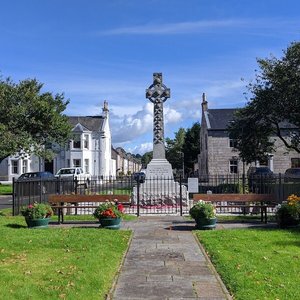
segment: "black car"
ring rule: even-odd
[[[262,167],[250,167],[247,174],[248,176],[248,181],[249,191],[254,192],[262,193],[266,193],[268,188],[268,185],[276,180],[274,173],[269,169],[271,168],[264,166],[260,166]]]
[[[50,172],[42,171],[44,172],[31,172],[23,173],[15,182],[15,190],[17,194],[25,196],[32,197],[42,195],[50,192],[55,193],[56,191],[56,186],[55,182],[52,182],[57,180],[54,175]]]
[[[290,168],[286,170],[284,176],[284,182],[300,182],[300,168]]]
[[[44,171],[42,172],[30,172],[22,174],[17,180],[19,181],[20,180],[37,179],[48,179],[55,178],[55,176],[50,172]]]

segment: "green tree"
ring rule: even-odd
[[[64,144],[66,140],[70,137],[71,128],[67,117],[62,113],[66,108],[69,101],[64,101],[64,94],[57,94],[54,96],[48,92],[41,92],[43,85],[34,79],[29,79],[14,83],[10,78],[0,80],[0,161],[9,156],[15,154],[33,154],[49,159],[54,155],[50,147],[45,147],[46,144]]]
[[[193,171],[194,169],[194,163],[198,161],[198,156],[200,152],[200,122],[195,122],[192,127],[187,129],[186,131],[185,138],[182,151],[183,151],[184,155],[185,173],[189,173]]]
[[[153,151],[148,151],[150,152],[147,152],[142,155],[141,162],[143,166],[143,168],[146,168],[147,164],[150,162],[153,157]]]
[[[271,136],[276,136],[283,142],[287,149],[294,150],[300,153],[300,137],[299,133],[300,123],[300,42],[293,43],[285,50],[282,58],[278,59],[274,57],[263,59],[258,59],[259,71],[257,71],[254,83],[249,84],[248,88],[252,95],[249,102],[246,107],[238,111],[228,129],[231,137],[238,139],[236,147],[239,152],[241,157],[248,163],[253,161],[262,159],[270,152],[274,151],[274,140]]]
[[[174,139],[166,138],[166,156],[167,160],[172,164],[173,169],[182,169],[183,165],[183,147],[185,139],[185,136],[186,132],[184,128],[179,128],[179,130],[175,133],[175,137]]]

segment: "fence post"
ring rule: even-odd
[[[15,212],[16,199],[15,198],[15,179],[13,176],[12,186],[13,184],[12,189],[12,197],[13,195],[12,200],[13,200],[12,215],[14,216],[16,215]]]
[[[283,187],[284,187],[282,183],[282,177],[280,172],[279,175],[279,187],[278,191],[279,195],[279,200],[281,204],[283,200],[283,193],[284,195],[283,191]]]
[[[140,207],[140,183],[138,179],[137,182],[137,215],[139,218],[140,214],[140,209],[139,211]]]
[[[40,185],[40,189],[39,193],[40,199],[39,203],[42,203],[42,198],[43,188],[43,184],[42,186],[43,182],[42,177],[40,177],[40,183],[39,181]]]
[[[182,178],[181,174],[179,179],[180,191],[180,216],[184,215],[183,214],[182,201]]]

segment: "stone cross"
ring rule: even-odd
[[[170,97],[170,89],[165,86],[162,82],[162,73],[153,73],[153,83],[146,91],[146,98],[150,100],[154,104],[153,125],[153,159],[165,159],[164,131],[163,107],[163,103]]]

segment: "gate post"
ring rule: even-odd
[[[183,214],[182,203],[182,178],[181,174],[179,179],[180,191],[180,216],[184,215]]]

